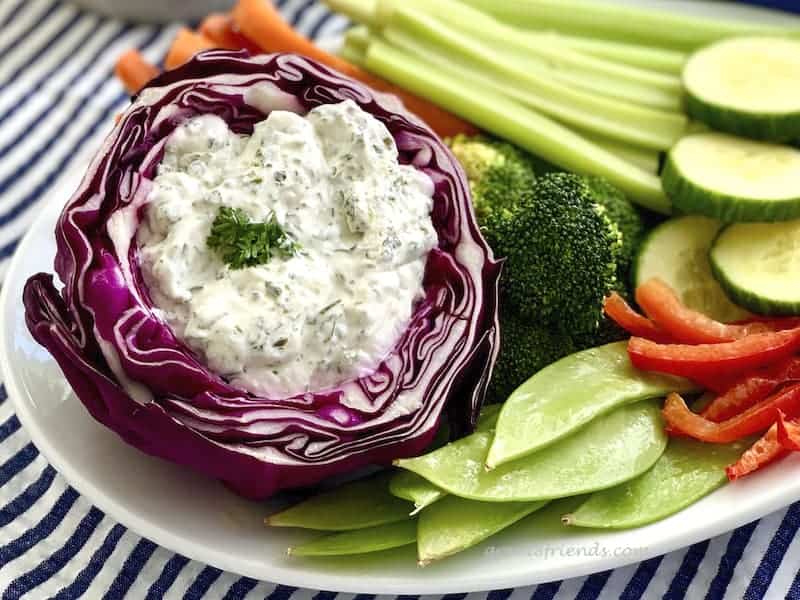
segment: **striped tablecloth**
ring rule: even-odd
[[[121,87],[112,77],[113,60],[124,49],[137,45],[151,61],[160,61],[177,26],[134,26],[95,16],[55,0],[0,0],[0,277],[19,240],[37,214],[42,195],[61,173],[73,168],[86,152],[97,146],[112,117],[128,101]],[[24,597],[34,599],[203,598],[293,600],[333,600],[338,594],[323,591],[305,590],[245,578],[193,561],[144,539],[109,518],[78,494],[51,467],[32,444],[0,386],[0,592],[3,600]],[[545,599],[646,598],[800,598],[800,539],[796,535],[800,522],[800,503],[720,537],[628,567],[581,578],[524,588],[469,595],[469,600]],[[321,37],[341,31],[345,21],[329,14],[314,0],[285,0],[279,3],[286,16],[308,35]],[[343,600],[365,600],[373,597],[342,595]],[[460,600],[464,595],[450,595],[447,600]]]

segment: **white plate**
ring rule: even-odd
[[[286,557],[286,547],[306,536],[303,532],[264,529],[262,517],[271,511],[270,503],[255,503],[240,499],[215,482],[143,454],[119,441],[118,437],[92,420],[72,393],[50,355],[33,341],[25,326],[21,295],[24,282],[32,273],[51,270],[55,247],[52,233],[58,212],[79,181],[80,173],[72,173],[52,188],[46,207],[19,248],[8,271],[0,300],[0,363],[5,384],[19,418],[39,449],[70,484],[117,521],[163,546],[187,556],[242,575],[300,587],[360,593],[437,594],[513,587],[583,575],[639,561],[712,537],[772,512],[800,498],[800,456],[792,457],[736,484],[727,486],[680,513],[658,523],[627,532],[608,532],[563,528],[557,519],[564,505],[534,515],[471,550],[424,569],[416,567],[413,547],[350,559],[303,560]],[[728,12],[751,16],[757,13],[738,7],[697,2],[690,4],[658,3],[718,14]]]

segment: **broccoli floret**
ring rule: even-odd
[[[645,226],[641,214],[635,206],[626,198],[624,194],[604,179],[599,177],[588,177],[587,181],[593,192],[593,196],[596,202],[605,208],[606,214],[612,222],[616,224],[622,236],[622,242],[617,261],[617,278],[620,292],[627,295],[632,284],[630,278],[631,270],[635,256],[645,232]]]
[[[504,402],[513,391],[538,371],[559,359],[572,353],[577,349],[569,336],[556,328],[544,326],[536,320],[521,316],[511,308],[502,304],[499,315],[501,326],[501,346],[487,394],[487,401],[492,402]]]
[[[479,223],[496,256],[506,259],[501,285],[500,311],[501,347],[488,395],[489,401],[504,402],[512,391],[543,367],[573,352],[624,338],[627,334],[601,313],[602,299],[612,290],[626,292],[630,268],[644,229],[639,213],[623,195],[604,180],[563,173],[510,144],[484,136],[458,136],[447,142],[466,171]]]
[[[565,173],[550,173],[539,178],[533,192],[522,195],[516,205],[499,210],[491,210],[484,221],[485,234],[496,255],[506,258],[501,284],[503,299],[523,316],[551,326],[557,326],[573,335],[595,331],[600,320],[602,299],[616,287],[617,261],[622,241],[619,229],[607,216],[605,208],[595,202],[592,190],[584,177]]]
[[[517,204],[521,194],[526,193],[533,187],[535,180],[535,173],[531,157],[526,153],[511,144],[482,135],[471,136],[459,135],[447,141],[450,148],[466,172],[476,213],[480,222],[484,219],[490,210],[501,207],[511,207]]]

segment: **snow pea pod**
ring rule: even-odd
[[[489,471],[485,470],[483,462],[492,437],[492,432],[477,432],[424,456],[396,461],[397,466],[417,473],[438,487],[460,497],[490,502],[537,501],[577,495],[611,487],[632,479],[650,468],[664,451],[667,442],[660,416],[658,405],[655,401],[645,401],[624,406],[598,418],[572,435],[535,453]]]
[[[476,427],[476,430],[485,430],[494,428],[500,413],[503,407],[503,404],[490,404],[485,406],[481,409]]]
[[[595,418],[619,406],[650,398],[662,397],[673,391],[684,393],[696,390],[697,386],[685,379],[639,371],[632,366],[628,358],[626,342],[617,342],[572,354],[541,370],[515,390],[504,404],[497,424],[495,436],[486,459],[486,465],[490,469],[532,453],[570,434]]]
[[[289,548],[288,553],[293,556],[309,557],[318,556],[337,556],[370,553],[404,546],[414,543],[417,538],[417,522],[413,520],[408,520],[365,528],[325,535],[300,545]]]
[[[465,550],[473,546],[513,524],[544,506],[547,502],[523,502],[489,503],[470,500],[451,495],[426,508],[420,513],[418,527],[418,559],[421,566]]]
[[[400,471],[390,480],[389,485],[390,492],[397,497],[410,501],[414,503],[414,509],[410,515],[414,515],[424,508],[445,497],[447,493],[434,485],[419,475],[410,471]]]
[[[389,480],[393,474],[389,472],[384,472],[373,477],[348,483],[330,491],[313,496],[302,502],[270,516],[265,519],[266,525],[282,527],[295,527],[328,531],[343,531],[371,527],[384,524],[407,520],[413,508],[412,504],[389,493]]]
[[[672,438],[664,453],[650,470],[639,477],[616,487],[594,493],[578,509],[562,518],[564,524],[584,527],[620,529],[641,526],[666,517],[688,506],[727,482],[725,467],[737,460],[749,445],[749,441],[741,441],[728,444],[710,444],[688,439]]]
[[[408,471],[399,471],[390,481],[390,492],[396,496],[413,502],[415,507],[412,515],[416,514],[423,508],[444,497],[448,494],[415,473]],[[486,405],[481,411],[477,425],[476,431],[490,431],[495,426],[502,404]]]

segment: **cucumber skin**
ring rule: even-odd
[[[661,175],[664,192],[672,202],[676,215],[700,215],[710,217],[726,223],[749,222],[774,222],[792,220],[800,217],[800,197],[782,200],[756,200],[737,197],[706,189],[690,181],[682,175],[670,151],[667,157]]]
[[[800,299],[796,302],[786,302],[773,300],[759,295],[751,291],[743,289],[733,284],[726,276],[724,270],[717,262],[714,252],[717,241],[728,227],[721,228],[711,246],[709,254],[709,260],[713,276],[718,282],[724,291],[734,303],[745,308],[755,314],[763,316],[795,316],[800,314]]]
[[[712,129],[756,140],[780,143],[788,143],[800,139],[800,112],[769,115],[739,110],[706,101],[687,91],[684,100],[685,109],[690,117],[707,125]]]

